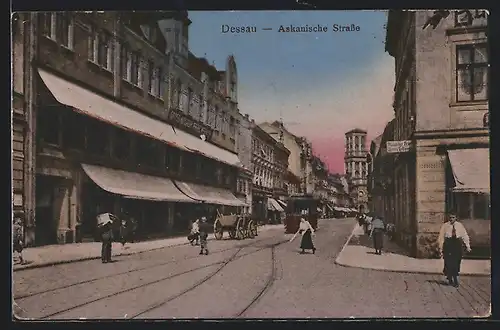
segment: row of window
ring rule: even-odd
[[[134,163],[138,166],[161,171],[167,173],[193,177],[208,184],[231,186],[235,179],[235,173],[230,167],[219,163],[214,160],[193,153],[185,152],[145,136],[136,134],[66,109],[58,107],[42,107],[38,112],[37,124],[38,136],[42,141],[68,149],[84,151],[97,156],[109,157],[129,163]]]
[[[472,219],[491,220],[491,209],[490,196],[486,194],[471,193],[457,192],[453,192],[450,197],[451,197],[451,204],[454,210],[456,210],[457,216],[460,219]]]
[[[129,45],[122,43],[120,58],[122,79],[127,82],[142,89],[146,86],[150,95],[163,100],[166,86],[169,82],[169,78],[162,65],[157,65],[153,60],[145,58],[139,50],[135,50]],[[236,119],[227,113],[223,112],[207,103],[208,117],[205,112],[201,95],[196,96],[191,88],[184,89],[181,80],[177,79],[174,84],[174,90],[171,104],[187,114],[207,124],[215,130],[227,135],[234,139],[236,132]],[[111,73],[115,71],[115,58],[116,50],[112,35],[104,31],[98,31],[90,26],[86,26],[89,32],[88,43],[88,60]],[[42,18],[42,30],[44,35],[70,49],[74,49],[74,22],[72,16],[66,13],[43,13]]]
[[[236,191],[240,193],[247,194],[251,193],[250,192],[250,189],[248,180],[243,180],[245,179],[238,178],[237,181]]]
[[[258,155],[268,161],[272,163],[275,161],[274,148],[268,144],[267,144],[259,139],[253,137],[252,142],[252,151],[253,153]]]
[[[357,151],[361,151],[365,150],[366,142],[366,137],[364,136],[348,136],[350,137],[346,137],[346,148],[348,151],[352,151],[356,150]]]

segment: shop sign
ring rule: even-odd
[[[168,116],[168,120],[175,126],[187,131],[195,135],[201,136],[204,135],[206,140],[210,140],[214,131],[208,126],[181,112],[181,111],[177,109],[171,108]]]
[[[411,149],[412,141],[410,140],[405,140],[401,141],[387,141],[386,145],[387,151],[387,153],[405,153],[410,151]]]

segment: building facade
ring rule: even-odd
[[[208,120],[211,100],[216,97],[226,102],[218,117],[236,118],[234,85],[236,69],[233,58],[225,72],[210,76],[210,67],[202,70],[205,80],[197,78],[198,72],[190,68],[187,44],[189,21],[186,12],[128,13],[115,12],[99,13],[82,13],[48,12],[26,14],[24,21],[24,59],[33,65],[25,65],[23,85],[26,116],[25,150],[24,199],[26,244],[31,245],[67,243],[95,238],[96,214],[107,212],[133,217],[139,221],[139,235],[162,235],[187,229],[188,221],[203,214],[212,214],[215,208],[235,208],[245,205],[234,194],[241,163],[236,153],[236,135],[228,124],[211,124]],[[168,32],[174,31],[174,38],[162,28],[160,22],[172,27]],[[226,135],[226,142],[216,137]]]
[[[410,141],[411,147],[394,155],[395,217],[401,242],[417,257],[432,257],[437,255],[437,234],[448,212],[454,211],[470,233],[473,252],[482,249],[489,250],[490,240],[489,130],[486,120],[488,116],[488,80],[489,62],[487,48],[487,15],[485,10],[458,10],[448,12],[434,28],[425,28],[433,11],[413,11],[390,10],[388,18],[386,41],[386,51],[394,57],[396,77],[394,100],[395,121],[394,126],[394,141]]]
[[[244,209],[245,213],[252,214],[252,196],[253,174],[252,150],[253,128],[253,124],[250,119],[248,114],[243,115],[241,113],[237,121],[238,128],[237,149],[239,158],[243,168],[239,173],[237,185],[237,191],[245,201],[247,205]]]
[[[399,227],[400,219],[396,217],[395,199],[394,170],[394,154],[387,153],[387,141],[393,141],[395,120],[391,120],[384,129],[383,133],[371,142],[370,151],[372,155],[371,159],[369,175],[369,194],[372,200],[371,209],[375,214],[383,217],[385,222],[394,224]]]
[[[338,174],[328,174],[328,186],[329,190],[328,194],[331,205],[341,207],[349,207],[350,205],[349,200],[349,196],[348,191],[344,189],[344,186],[342,182],[342,175]]]
[[[303,155],[302,143],[299,138],[286,129],[283,123],[278,121],[271,122],[273,123],[265,122],[258,125],[276,140],[284,144],[286,148],[290,151],[288,162],[288,167],[286,175],[287,195],[297,195],[303,193],[303,184],[305,172],[305,168],[301,167],[306,164],[302,161]]]
[[[344,163],[345,173],[349,181],[349,186],[350,194],[354,202],[356,209],[360,212],[368,212],[368,194],[367,187],[368,167],[367,156],[368,152],[366,148],[366,138],[367,132],[360,129],[354,129],[345,133],[345,150]]]
[[[276,140],[252,120],[253,127],[252,144],[253,170],[254,172],[252,192],[253,210],[252,214],[261,221],[271,221],[275,216],[274,212],[283,212],[284,205],[277,200],[285,201],[287,193],[285,183],[285,176],[288,165],[288,158],[290,153],[283,144]]]

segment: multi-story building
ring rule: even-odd
[[[393,141],[394,129],[394,119],[386,125],[382,134],[377,137],[371,142],[370,149],[371,159],[368,180],[368,191],[371,201],[370,210],[377,215],[382,217],[386,223],[391,223],[395,224],[394,187],[394,178],[393,161],[394,155],[387,152],[387,141]]]
[[[237,120],[238,130],[237,147],[238,155],[242,165],[242,170],[239,171],[239,175],[237,181],[237,192],[245,201],[247,205],[244,210],[247,213],[252,214],[252,195],[253,175],[252,148],[253,124],[248,114],[242,115],[241,114]]]
[[[338,174],[328,174],[328,183],[329,190],[328,197],[330,202],[333,206],[348,207],[349,205],[349,195],[347,190],[344,190],[344,186],[342,182],[342,175]]]
[[[283,123],[278,121],[271,122],[273,123],[265,122],[258,125],[276,140],[284,144],[286,148],[290,151],[288,162],[288,168],[286,174],[286,181],[288,196],[297,195],[302,192],[301,185],[303,181],[302,175],[304,175],[306,169],[302,169],[303,162],[302,161],[302,144],[299,138],[286,129]]]
[[[394,157],[395,201],[396,228],[399,232],[401,240],[416,257],[431,257],[437,254],[437,235],[448,211],[458,212],[458,216],[470,233],[473,251],[485,246],[489,251],[490,238],[489,133],[487,122],[488,110],[488,80],[489,62],[487,44],[487,13],[483,10],[468,10],[440,11],[442,18],[438,25],[432,11],[411,11],[391,10],[388,17],[386,41],[386,51],[394,57],[396,80],[393,106],[395,114],[394,141],[409,141]],[[428,23],[435,26],[427,28]]]
[[[208,117],[210,98],[232,95],[236,69],[232,59],[229,71],[210,76],[210,67],[203,70],[205,81],[199,80],[189,64],[189,53],[186,48],[189,22],[186,12],[128,13],[115,12],[89,13],[46,12],[25,14],[17,31],[24,34],[15,38],[24,45],[15,47],[15,59],[24,58],[24,64],[14,69],[14,86],[24,75],[22,89],[26,122],[25,133],[24,199],[26,243],[32,245],[72,242],[95,236],[96,215],[102,212],[112,212],[120,216],[125,213],[136,218],[139,224],[139,234],[148,235],[186,229],[189,219],[212,211],[214,206],[237,207],[245,205],[234,194],[240,163],[231,139],[231,127],[224,130],[222,124],[212,126],[203,119]],[[217,131],[228,136],[226,147],[212,135]],[[172,28],[168,31],[160,29],[159,21]],[[236,113],[226,106],[225,118]],[[226,86],[212,92],[210,86]],[[169,39],[171,31],[179,38]],[[235,103],[236,98],[230,98],[229,103]],[[21,66],[25,71],[18,75]],[[222,80],[231,84],[216,83]]]
[[[312,195],[314,191],[315,186],[312,162],[313,158],[312,143],[304,137],[298,137],[297,142],[301,148],[300,164],[301,172],[301,176],[300,176],[302,180],[301,185],[301,193],[303,194]]]
[[[13,192],[12,199],[14,212],[25,212],[25,206],[26,196],[31,194],[30,188],[31,182],[27,180],[30,176],[26,174],[31,172],[30,163],[25,161],[33,151],[30,147],[30,135],[26,133],[30,130],[28,119],[30,115],[26,106],[28,99],[32,97],[29,88],[30,81],[27,79],[30,72],[29,67],[29,57],[31,56],[32,50],[27,47],[28,43],[24,41],[32,36],[28,34],[29,30],[29,24],[27,20],[29,14],[25,13],[15,13],[12,17],[12,40],[13,44],[11,49],[13,90],[12,101],[12,174],[13,179],[12,184]]]
[[[367,184],[368,168],[366,142],[366,138],[367,132],[363,130],[356,128],[345,133],[345,148],[344,165],[345,173],[349,182],[349,188],[350,194],[353,199],[356,209],[360,212],[368,212],[368,201]]]
[[[283,144],[276,140],[252,120],[253,128],[252,149],[254,178],[253,179],[253,210],[252,214],[262,221],[270,220],[273,214],[267,211],[272,211],[283,212],[284,202],[278,202],[285,199],[286,193],[285,178],[286,168],[288,168],[288,158],[290,153]],[[277,200],[274,197],[282,197]]]

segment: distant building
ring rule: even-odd
[[[383,217],[386,223],[392,223],[398,226],[398,222],[403,221],[395,217],[395,202],[394,171],[394,154],[387,153],[387,141],[393,141],[395,120],[391,120],[385,127],[383,133],[372,141],[370,147],[371,160],[368,183],[368,189],[371,200],[370,209],[378,215]]]
[[[350,194],[354,202],[354,207],[361,212],[368,212],[368,198],[367,183],[368,169],[367,156],[368,152],[366,148],[366,138],[367,132],[356,128],[345,133],[345,152],[344,161],[345,173],[349,183],[349,188]]]
[[[253,125],[254,125],[250,119],[248,114],[244,115],[240,115],[237,120],[238,133],[236,141],[237,141],[237,152],[242,165],[242,170],[239,171],[236,193],[244,200],[247,205],[243,210],[247,213],[252,213],[252,198],[253,176],[253,162],[252,151]]]
[[[261,221],[278,221],[276,212],[283,212],[288,195],[286,188],[285,181],[286,171],[289,165],[288,162],[290,152],[283,144],[275,139],[252,120],[253,127],[252,146],[253,180],[252,194],[253,208],[252,214]]]
[[[290,152],[288,170],[286,176],[288,195],[296,195],[306,193],[308,178],[306,177],[306,173],[311,173],[310,168],[306,169],[308,163],[306,160],[308,151],[303,149],[307,146],[300,137],[298,137],[286,129],[283,123],[278,121],[275,121],[271,123],[266,122],[259,124],[260,127],[277,141],[281,141]]]

